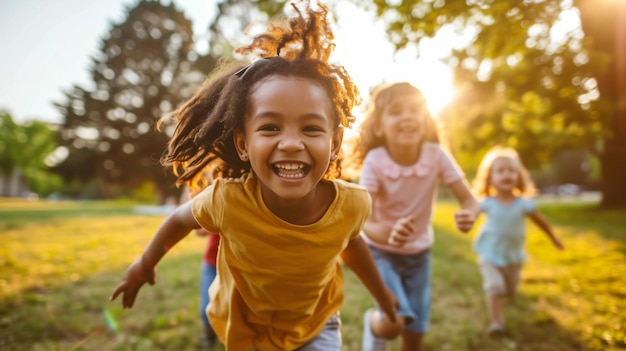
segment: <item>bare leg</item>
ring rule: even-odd
[[[400,351],[423,351],[423,343],[424,333],[413,332],[409,331],[403,331],[400,346]]]
[[[487,302],[491,323],[487,330],[488,336],[497,337],[501,337],[509,335],[504,323],[504,318],[503,307],[505,296],[491,294],[487,296]]]
[[[504,323],[503,308],[504,298],[502,295],[488,294],[487,297],[487,305],[492,325],[496,324],[504,327]]]

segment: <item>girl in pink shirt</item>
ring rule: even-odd
[[[399,299],[399,309],[398,314],[404,318],[404,323],[393,324],[378,311],[370,310],[366,312],[364,319],[363,350],[386,350],[386,340],[401,335],[401,350],[422,350],[423,334],[427,331],[430,306],[430,248],[433,243],[433,232],[431,224],[432,211],[436,198],[437,185],[440,180],[449,188],[463,209],[456,212],[454,219],[459,230],[466,232],[472,228],[479,206],[470,191],[462,171],[454,160],[440,145],[436,123],[429,112],[423,95],[418,89],[407,83],[397,83],[380,87],[372,94],[365,119],[360,127],[360,132],[354,150],[355,162],[361,167],[360,184],[366,187],[372,198],[373,206],[371,215],[364,225],[361,235],[369,246],[385,283]]]

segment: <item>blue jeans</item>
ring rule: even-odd
[[[201,266],[200,289],[200,316],[202,321],[205,328],[211,328],[210,322],[209,322],[206,310],[210,300],[208,293],[208,289],[215,278],[217,273],[216,270],[216,266],[207,263],[202,260]]]
[[[399,306],[398,314],[406,318],[406,323],[405,330],[420,333],[425,333],[428,329],[430,309],[431,291],[431,283],[430,250],[411,255],[402,255],[383,251],[370,246],[370,250],[374,258],[376,265],[383,280],[386,286],[394,293],[398,300]]]

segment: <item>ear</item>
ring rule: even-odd
[[[236,149],[240,159],[244,162],[246,162],[249,160],[247,150],[244,133],[241,131],[236,131],[233,133],[233,137],[234,145]]]
[[[341,150],[342,141],[343,141],[344,128],[340,127],[334,134],[332,138],[331,158],[331,162],[332,161],[336,160],[338,155]]]

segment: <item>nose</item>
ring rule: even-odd
[[[304,144],[301,137],[300,137],[299,133],[295,132],[285,132],[282,137],[278,145],[278,149],[282,151],[286,151],[290,152],[302,150],[304,149]]]
[[[407,110],[402,116],[403,119],[408,120],[416,120],[420,122],[424,121],[426,117],[426,112],[420,109],[421,110],[415,111]]]

